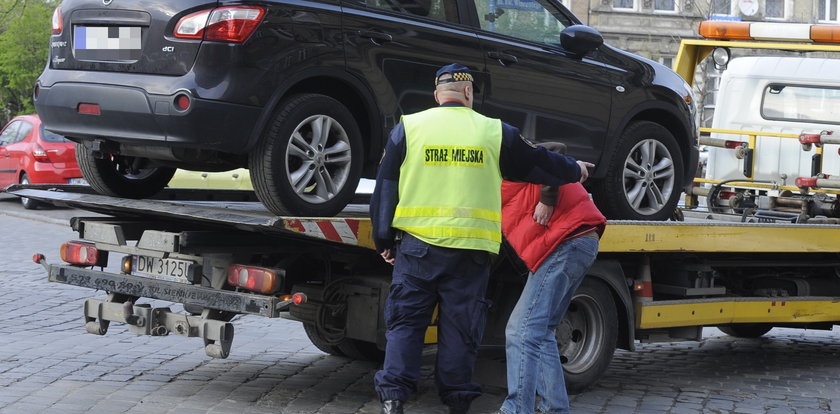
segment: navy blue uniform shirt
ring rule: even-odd
[[[542,147],[535,147],[522,137],[518,128],[502,122],[502,139],[499,164],[502,177],[507,180],[528,182],[545,185],[558,186],[580,180],[581,172],[576,160],[568,156],[551,152]],[[378,252],[394,247],[396,231],[391,225],[399,199],[398,185],[400,176],[400,168],[405,158],[406,148],[406,138],[403,123],[398,123],[391,131],[376,177],[376,185],[370,200],[370,212],[373,229],[373,239]],[[447,102],[440,106],[464,106],[458,103]]]

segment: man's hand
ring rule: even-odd
[[[533,218],[539,225],[547,226],[549,220],[553,214],[554,206],[547,205],[539,201],[533,214]]]
[[[589,176],[588,167],[592,167],[596,166],[592,163],[587,162],[578,160],[577,163],[579,165],[581,172],[581,176],[580,183],[582,183],[587,180]]]
[[[392,249],[384,249],[380,254],[384,260],[388,263],[392,265],[394,265],[395,259]]]

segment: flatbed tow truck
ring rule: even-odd
[[[131,200],[93,194],[72,186],[14,186],[7,191],[11,194],[108,215],[72,218],[71,225],[80,238],[62,246],[60,265],[37,253],[32,259],[45,267],[50,281],[99,290],[101,297],[88,299],[83,308],[86,332],[105,335],[111,322],[125,323],[133,333],[152,336],[172,334],[202,338],[208,356],[225,359],[232,351],[235,323],[229,320],[239,314],[300,320],[314,345],[328,354],[372,360],[381,358],[384,341],[382,310],[390,280],[390,268],[373,249],[365,205],[351,205],[341,216],[326,218],[272,216],[257,202],[223,201]],[[776,326],[829,330],[840,318],[840,226],[782,223],[739,223],[699,220],[658,222],[610,221],[601,243],[598,259],[575,295],[568,314],[557,331],[570,391],[578,392],[595,382],[608,367],[616,347],[633,351],[636,342],[699,340],[703,326],[718,326],[731,335],[757,337]],[[504,345],[504,326],[528,273],[504,250],[497,259],[487,296],[494,303],[486,321],[485,345]],[[151,307],[142,300],[155,299],[184,305],[184,311]],[[432,344],[437,334],[432,320],[426,338]]]
[[[328,354],[371,360],[381,359],[385,341],[382,309],[389,289],[391,269],[374,250],[366,204],[351,205],[337,217],[274,217],[257,202],[242,201],[244,192],[222,193],[214,190],[192,191],[169,190],[156,200],[132,200],[98,195],[77,186],[11,186],[6,192],[52,204],[101,213],[107,217],[74,217],[70,223],[80,239],[63,244],[60,263],[39,253],[32,258],[45,267],[50,281],[97,290],[98,298],[86,299],[83,312],[85,330],[104,336],[111,322],[124,323],[132,333],[157,336],[172,334],[202,338],[207,355],[225,359],[233,350],[235,315],[252,315],[299,320],[313,344]],[[713,220],[686,213],[683,221],[652,222],[610,221],[600,244],[598,257],[572,300],[568,313],[556,331],[569,392],[578,392],[597,381],[607,369],[616,348],[633,350],[637,342],[701,340],[703,327],[716,326],[731,336],[758,337],[775,327],[831,330],[840,320],[840,223],[814,216],[806,220]],[[487,295],[492,304],[486,322],[484,345],[504,345],[504,327],[527,277],[527,271],[505,247],[495,261]],[[718,40],[684,40],[675,68],[690,82],[699,63],[717,47],[736,45]],[[798,195],[767,194],[778,206],[795,200],[803,215],[810,201]],[[837,199],[820,198],[821,211],[839,211]],[[701,189],[687,194],[686,208],[697,207],[696,197],[710,195]],[[436,342],[435,316],[425,336],[428,343]],[[174,306],[152,308],[147,299],[171,302]],[[826,181],[824,175],[805,181],[812,187]],[[749,154],[754,140],[749,140],[739,149]]]

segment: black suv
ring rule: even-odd
[[[135,198],[149,197],[166,186],[176,168],[211,171],[248,167],[257,196],[273,213],[318,216],[336,215],[351,199],[360,177],[373,177],[388,132],[402,115],[433,106],[432,92],[435,69],[454,61],[469,66],[475,74],[475,110],[521,127],[524,135],[538,141],[563,141],[573,157],[596,163],[590,187],[599,206],[609,218],[662,220],[671,217],[683,188],[694,175],[698,151],[691,90],[678,75],[658,63],[603,45],[600,33],[584,25],[556,0],[342,0],[209,2],[205,0],[154,1],[150,0],[64,0],[54,14],[50,58],[34,90],[36,108],[47,128],[77,142],[77,157],[84,175],[94,189],[104,194]]]

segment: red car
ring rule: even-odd
[[[75,156],[75,143],[60,135],[44,130],[38,115],[24,115],[13,118],[0,133],[0,190],[14,184],[85,184]],[[39,204],[34,200],[22,198],[22,205],[28,209],[36,208]]]

